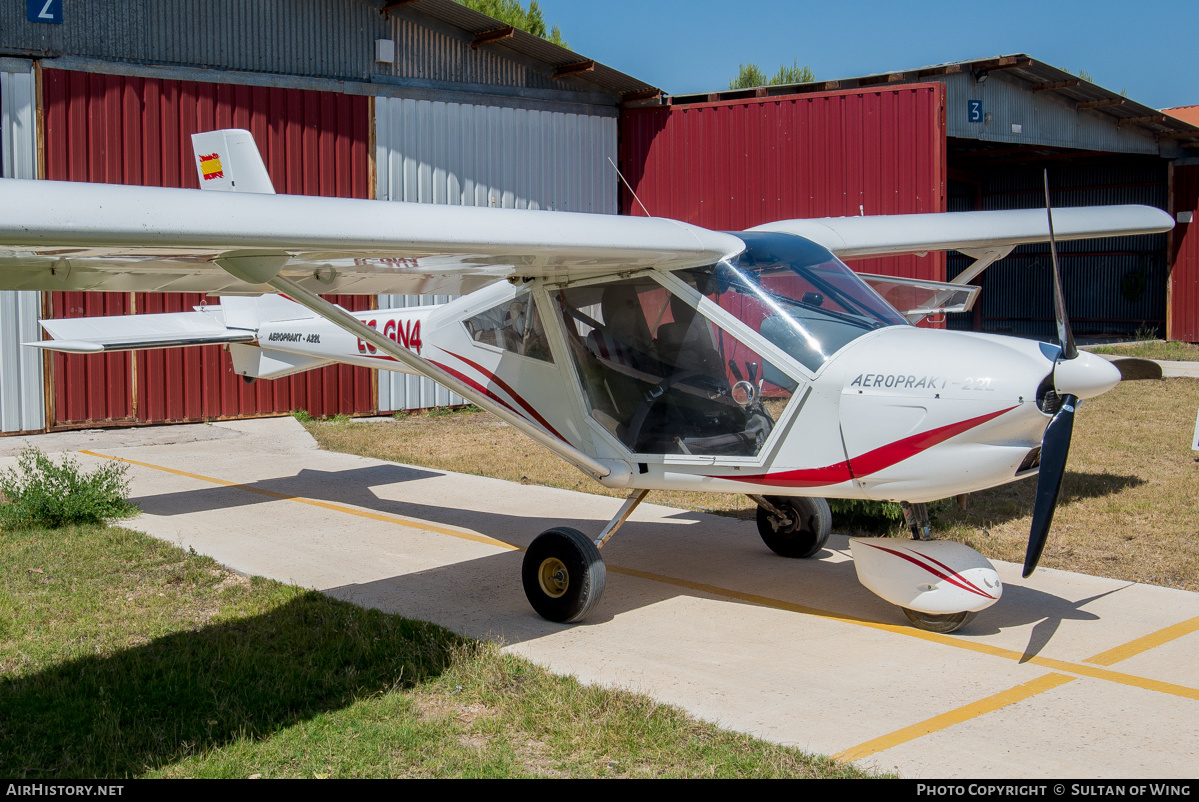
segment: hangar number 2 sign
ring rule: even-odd
[[[38,23],[63,24],[63,0],[26,0],[28,21]]]

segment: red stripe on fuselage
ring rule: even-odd
[[[524,399],[509,385],[497,376],[479,364],[455,353],[440,349],[477,370],[505,392],[518,403],[544,427],[558,439],[566,441],[532,405]]]
[[[978,426],[1015,408],[1011,407],[937,428],[905,438],[861,455],[850,460],[850,468],[855,477],[863,477],[881,471],[968,430]]]
[[[749,483],[787,487],[814,487],[838,484],[854,478],[862,478],[881,471],[968,430],[995,418],[1017,407],[1010,407],[998,411],[926,431],[878,448],[841,463],[819,468],[791,470],[754,476],[732,475],[725,476],[713,475],[708,477]]]
[[[518,415],[521,413],[502,398],[493,393],[487,388],[464,374],[442,363],[429,359],[430,363],[440,368],[469,386]]]
[[[536,421],[548,430],[551,434],[564,442],[570,443],[555,429],[530,405],[504,382],[480,366],[470,361],[450,352],[440,349],[477,369],[507,393],[534,417]],[[430,359],[430,363],[439,367],[489,398],[495,401],[516,414],[526,417],[506,400],[492,392],[486,387],[462,373],[440,362]],[[382,354],[357,354],[358,358],[365,357],[387,361],[398,362],[393,356]]]

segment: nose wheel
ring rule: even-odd
[[[947,614],[932,614],[901,607],[908,620],[918,629],[938,633],[950,633],[970,623],[977,616],[977,612],[970,611]]]

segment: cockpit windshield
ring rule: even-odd
[[[887,326],[910,325],[906,319],[828,250],[799,236],[779,233],[739,232],[735,234],[746,243],[745,252],[717,264],[676,274],[814,372],[831,356],[854,339],[870,331]]]

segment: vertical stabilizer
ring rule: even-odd
[[[252,134],[244,129],[227,129],[192,134],[193,151],[201,189],[262,194],[275,194],[274,188]]]

